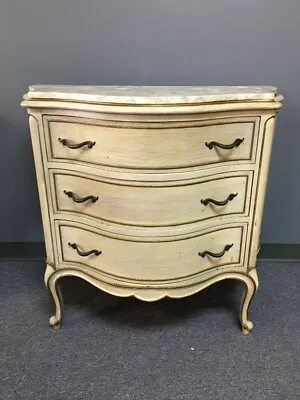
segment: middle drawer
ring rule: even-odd
[[[252,171],[242,171],[225,173],[186,180],[159,182],[129,181],[110,179],[78,172],[52,169],[50,172],[54,213],[66,212],[80,214],[98,219],[122,224],[140,226],[164,226],[185,224],[213,218],[221,219],[225,216],[235,215],[244,216],[249,215],[252,183]]]

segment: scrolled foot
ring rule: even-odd
[[[50,317],[49,322],[52,327],[56,330],[59,330],[60,328],[60,321],[58,320],[57,319],[55,315],[54,315]]]
[[[254,324],[250,321],[248,321],[242,325],[242,330],[243,334],[247,335],[248,334],[253,330]]]

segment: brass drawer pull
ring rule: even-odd
[[[66,139],[64,139],[58,138],[59,142],[60,142],[65,146],[66,146],[71,149],[76,149],[80,148],[84,146],[86,146],[90,149],[97,143],[95,142],[89,141],[85,141],[77,144],[73,144],[69,141]]]
[[[209,251],[199,252],[199,256],[204,257],[207,255],[208,255],[215,258],[221,258],[226,252],[230,250],[230,248],[234,245],[232,244],[227,244],[222,251],[218,253],[214,253]]]
[[[210,150],[214,148],[214,147],[218,147],[222,149],[231,149],[239,147],[239,146],[244,140],[244,138],[237,138],[233,143],[229,144],[224,144],[214,141],[206,142],[205,144]]]
[[[228,202],[233,200],[238,194],[239,193],[230,193],[227,198],[223,201],[221,201],[215,200],[211,198],[201,199],[201,203],[205,205],[206,206],[210,203],[211,203],[218,206],[225,206]]]
[[[81,203],[85,202],[89,200],[94,203],[98,200],[98,196],[95,196],[91,195],[81,198],[77,196],[74,192],[70,191],[68,191],[64,190],[64,193],[75,202],[77,203]]]
[[[90,256],[88,255],[95,254],[97,256],[99,256],[102,252],[96,249],[91,250],[86,252],[83,252],[79,249],[77,244],[75,243],[70,243],[69,241],[68,245],[77,251],[78,255],[82,256],[83,257]]]

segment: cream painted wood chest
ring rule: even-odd
[[[31,86],[22,103],[28,110],[47,254],[45,282],[55,301],[55,312],[49,323],[56,328],[60,326],[62,315],[62,298],[59,286],[59,279],[66,276],[80,277],[106,292],[119,296],[133,296],[146,301],[155,301],[167,296],[177,298],[191,295],[221,280],[234,279],[245,282],[245,290],[241,303],[240,320],[243,333],[249,333],[254,326],[248,318],[249,304],[258,287],[256,264],[265,194],[276,116],[283,100],[274,87],[179,87],[55,86]]]

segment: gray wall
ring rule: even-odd
[[[300,0],[184,0],[0,0],[0,78],[1,82],[0,101],[0,168],[1,201],[0,206],[0,241],[39,241],[43,240],[32,154],[26,112],[18,105],[29,84],[121,84],[172,85],[277,85],[286,99],[279,116],[270,175],[262,234],[262,242],[300,243],[300,160],[299,156],[300,142],[299,125],[300,103]]]

